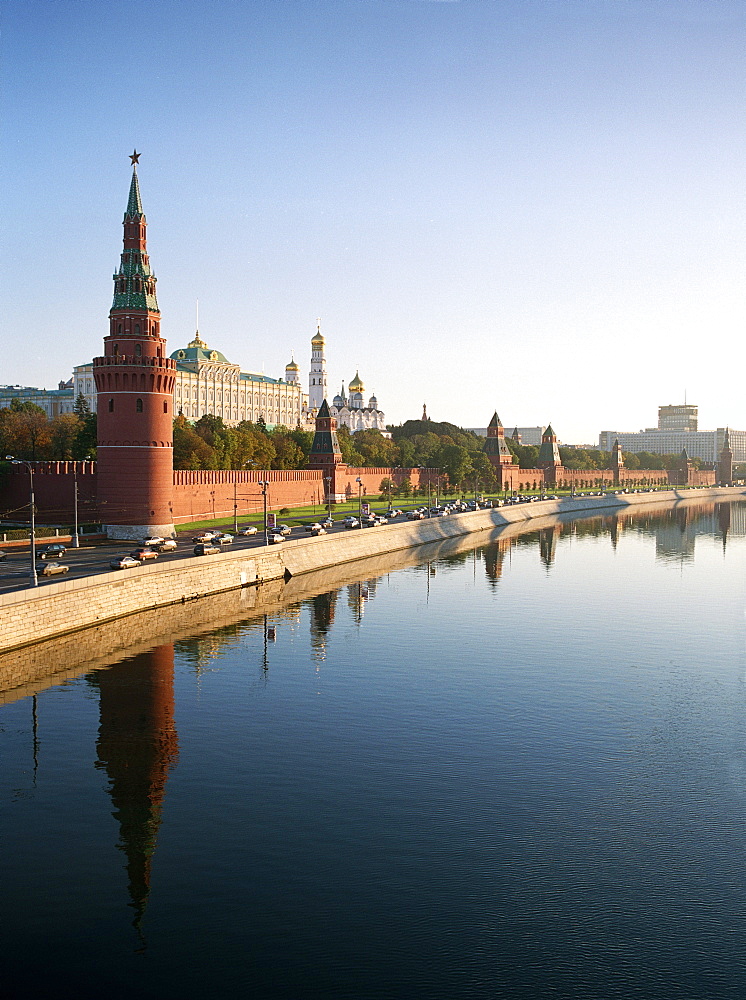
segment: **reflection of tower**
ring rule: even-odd
[[[509,539],[499,539],[498,541],[491,543],[484,548],[484,553],[485,571],[488,579],[494,589],[502,575],[503,564],[506,553],[510,550],[511,543]]]
[[[721,533],[723,550],[725,552],[727,540],[727,536],[731,525],[731,503],[723,503],[721,504],[716,504],[715,509],[717,521]]]
[[[311,645],[318,658],[324,659],[326,654],[326,637],[329,630],[334,621],[336,603],[339,591],[336,590],[313,597],[310,601],[312,611],[311,620]]]
[[[89,680],[100,692],[100,724],[97,744],[98,764],[107,772],[114,813],[120,828],[120,848],[126,856],[131,906],[135,912],[134,926],[139,930],[149,896],[151,868],[159,827],[167,777],[178,756],[178,739],[174,721],[174,701],[173,682],[174,650],[172,644],[153,649],[90,676]]]
[[[540,558],[548,570],[553,563],[556,553],[557,541],[561,531],[560,525],[554,525],[547,528],[541,529],[539,533],[539,538]]]

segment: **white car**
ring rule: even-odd
[[[349,516],[344,519],[342,523],[347,528],[357,528],[360,526],[360,522],[355,517]]]
[[[278,544],[283,543],[285,539],[283,535],[278,533],[270,533],[268,537],[269,544]]]
[[[249,525],[239,530],[238,534],[242,536],[252,536],[258,533],[257,527],[253,525]]]
[[[144,547],[155,548],[161,545],[165,540],[162,536],[150,536],[145,538],[142,543]]]

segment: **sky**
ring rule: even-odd
[[[198,299],[200,336],[243,368],[280,378],[293,354],[307,386],[311,339],[320,316],[332,395],[359,370],[367,394],[375,392],[390,424],[427,414],[466,427],[484,427],[496,409],[507,428],[551,423],[562,442],[595,443],[601,430],[631,431],[656,425],[658,404],[697,403],[701,428],[746,426],[744,381],[746,108],[746,2],[742,0],[195,0],[3,0],[0,21],[3,217],[0,233],[0,382],[51,388],[101,351],[119,258],[134,147],[142,154],[138,171],[164,334],[171,352],[193,339]]]

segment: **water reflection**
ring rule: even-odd
[[[429,546],[307,576],[271,590],[256,589],[125,620],[120,637],[105,629],[23,653],[32,678],[23,680],[23,657],[5,661],[7,726],[0,733],[4,762],[34,784],[33,797],[5,796],[5,905],[13,933],[35,954],[42,934],[54,944],[53,973],[70,974],[69,950],[90,926],[81,962],[99,963],[81,996],[184,995],[222,995],[383,997],[571,995],[634,996],[638,965],[676,967],[678,951],[707,956],[741,934],[740,843],[743,794],[743,706],[732,690],[734,648],[724,611],[706,598],[712,578],[687,569],[698,545],[710,544],[718,574],[727,542],[731,581],[735,538],[746,535],[746,504],[690,505],[683,509],[600,516],[579,521],[556,518]],[[113,992],[110,957],[131,949],[130,911],[148,972],[147,993],[132,966]],[[675,591],[668,562],[686,560],[688,594]],[[649,604],[651,574],[657,581],[655,620],[637,627]],[[636,592],[614,571],[631,552]],[[647,992],[655,996],[717,996],[708,989]],[[708,628],[687,629],[688,617],[705,607]],[[603,620],[612,602],[622,600],[625,614]],[[608,990],[603,978],[610,963],[617,980]],[[43,691],[39,739],[36,691]],[[198,962],[188,952],[194,940],[201,944]],[[107,787],[89,780],[94,765]],[[600,594],[602,578],[618,589]]]
[[[87,676],[88,684],[99,693],[100,726],[98,735],[96,767],[104,769],[109,779],[109,791],[120,833],[119,849],[125,854],[130,904],[134,912],[133,924],[140,932],[150,890],[152,866],[162,815],[167,779],[178,758],[178,739],[174,719],[174,647],[169,643]]]

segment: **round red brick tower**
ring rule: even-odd
[[[124,220],[124,244],[119,271],[114,274],[114,296],[103,356],[94,359],[93,368],[97,391],[97,473],[100,516],[109,537],[139,539],[151,534],[170,535],[174,533],[172,506],[173,494],[173,389],[176,362],[166,356],[166,344],[160,333],[160,315],[155,292],[156,279],[150,268],[146,243],[146,219],[142,209],[136,166],[140,155],[135,152],[132,157],[133,172]]]

